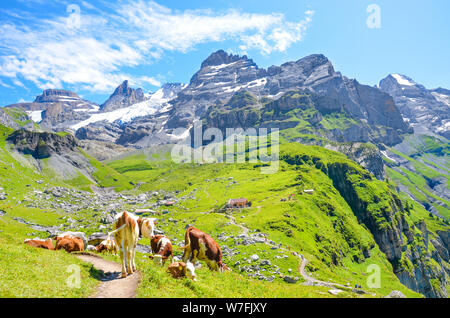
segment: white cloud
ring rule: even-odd
[[[0,86],[1,86],[11,89],[14,87],[10,85],[5,83],[0,79]]]
[[[286,51],[292,44],[301,41],[313,16],[313,11],[305,11],[305,18],[298,22],[288,22],[282,14],[254,14],[231,10],[220,12],[209,10],[197,10],[175,11],[151,1],[127,1],[111,6],[107,12],[92,14],[81,11],[78,28],[74,28],[73,21],[78,21],[72,16],[66,17],[70,13],[63,12],[61,17],[51,20],[31,20],[28,25],[16,25],[9,23],[0,23],[0,76],[11,78],[13,82],[19,76],[36,84],[40,89],[63,87],[67,85],[74,85],[88,90],[100,92],[109,92],[125,79],[144,85],[161,86],[160,80],[148,76],[132,76],[123,69],[136,69],[139,65],[148,64],[163,57],[165,52],[187,52],[204,43],[234,40],[242,51],[253,49],[259,50],[264,54]],[[84,7],[91,9],[86,1]]]

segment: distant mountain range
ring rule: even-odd
[[[382,151],[387,147],[401,144],[405,136],[416,132],[449,138],[450,134],[450,91],[442,88],[429,90],[404,75],[390,74],[375,87],[367,86],[336,72],[332,64],[325,56],[318,54],[308,56],[297,61],[262,69],[246,56],[231,55],[220,49],[208,57],[191,79],[189,84],[171,83],[163,85],[156,93],[145,94],[143,90],[131,88],[128,81],[124,81],[103,104],[99,105],[82,99],[74,92],[50,89],[45,91],[31,103],[23,103],[6,106],[0,113],[0,120],[13,128],[18,128],[13,119],[5,111],[17,109],[23,110],[42,130],[71,132],[80,140],[112,143],[130,148],[144,148],[155,145],[176,143],[189,138],[194,121],[202,121],[205,128],[214,127],[221,129],[259,127],[280,128],[283,137],[289,141],[325,146],[342,152],[374,173],[380,179],[384,178]],[[373,143],[379,151],[356,150],[341,143]],[[342,145],[329,144],[335,142]]]
[[[194,74],[189,84],[167,84],[155,93],[145,95],[142,89],[132,89],[127,81],[123,82],[103,104],[99,105],[82,99],[75,93],[63,90],[46,90],[32,103],[13,104],[6,107],[23,109],[42,129],[74,131],[78,138],[113,142],[129,147],[142,148],[155,144],[173,143],[180,140],[192,126],[195,120],[207,120],[232,127],[261,125],[288,128],[299,127],[299,131],[306,134],[311,133],[339,142],[371,142],[378,144],[395,145],[402,141],[401,135],[412,132],[412,127],[424,129],[448,138],[450,134],[449,112],[450,102],[450,91],[443,89],[429,90],[404,75],[393,74],[382,80],[378,88],[360,84],[357,80],[352,80],[335,71],[330,61],[324,55],[312,55],[294,62],[262,69],[246,56],[230,55],[222,50],[214,53],[203,62],[199,71]],[[301,116],[285,115],[288,108],[294,109],[299,105],[284,106],[284,112],[278,116],[265,117],[261,123],[259,115],[248,122],[233,121],[233,116],[211,119],[211,108],[227,108],[227,104],[233,97],[238,98],[246,91],[253,96],[252,102],[266,114],[276,104],[286,103],[287,93],[298,92],[308,95],[309,108],[313,108],[318,113],[308,120],[315,127],[300,127],[299,120],[306,119]],[[346,119],[343,124],[328,130],[331,113],[335,118]]]

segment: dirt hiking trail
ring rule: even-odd
[[[134,298],[136,295],[136,290],[141,279],[141,273],[138,271],[130,275],[125,278],[121,278],[121,264],[106,260],[98,256],[86,254],[80,254],[76,257],[83,261],[91,264],[98,270],[103,272],[100,278],[101,283],[98,288],[96,293],[89,297],[92,298]]]

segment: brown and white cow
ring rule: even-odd
[[[135,258],[135,250],[139,237],[143,236],[152,239],[154,235],[155,219],[151,218],[140,218],[131,213],[125,211],[125,212],[116,215],[114,225],[114,231],[108,234],[108,236],[114,235],[115,240],[119,247],[122,266],[122,277],[126,277],[127,273],[131,275],[136,269],[134,258]]]
[[[58,250],[63,249],[67,252],[71,253],[72,252],[80,251],[84,251],[84,243],[82,239],[78,237],[72,235],[69,235],[65,236],[57,236],[56,239],[56,243],[55,250]]]
[[[96,251],[99,253],[110,253],[115,255],[119,253],[119,249],[114,239],[113,239],[109,237],[107,239],[102,241],[96,248]]]
[[[37,238],[33,239],[27,239],[23,242],[26,244],[30,246],[38,248],[42,248],[52,250],[54,250],[53,244],[51,238],[44,240]]]
[[[185,242],[184,253],[182,259],[182,261],[186,263],[189,259],[193,263],[195,263],[196,259],[205,261],[210,269],[211,270],[217,270],[223,272],[230,269],[222,262],[222,253],[220,248],[216,241],[209,235],[205,233],[200,230],[193,227],[189,227],[186,231],[185,236]]]
[[[163,235],[155,235],[151,240],[151,248],[154,255],[153,255],[148,256],[155,261],[155,264],[160,265],[164,265],[165,261],[169,258],[171,263],[173,259],[173,253],[172,244],[169,238]]]
[[[170,264],[167,270],[172,276],[174,278],[188,277],[188,272],[190,277],[193,281],[197,281],[196,280],[195,268],[193,264],[189,262],[188,263],[180,262],[176,262],[171,264]]]

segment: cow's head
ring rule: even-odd
[[[156,219],[154,218],[141,218],[139,224],[140,222],[140,237],[146,237],[150,239],[152,239],[154,236],[154,232],[156,221]]]
[[[221,261],[219,261],[218,264],[219,272],[222,273],[226,272],[227,271],[232,271],[226,264]]]
[[[193,281],[197,281],[195,272],[195,268],[193,264],[191,262],[187,262],[186,265],[186,272],[187,270],[186,276],[190,277]]]

